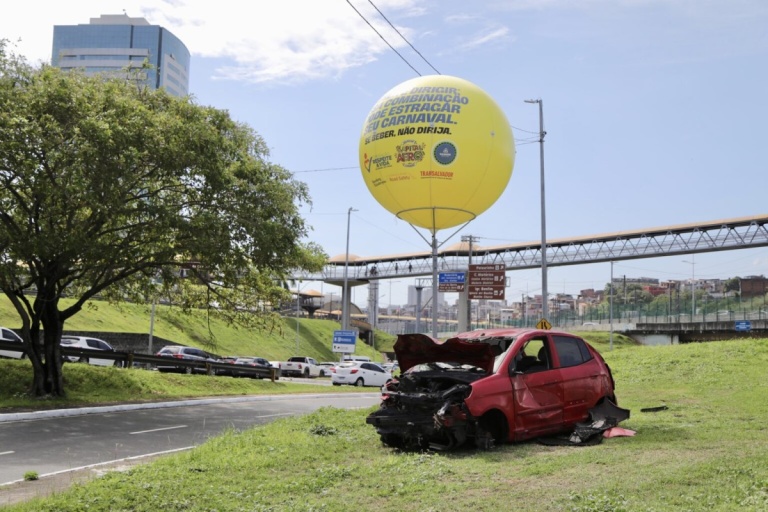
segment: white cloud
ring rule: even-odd
[[[280,2],[255,2],[248,5],[232,0],[220,0],[216,2],[186,1],[174,6],[156,5],[148,14],[152,22],[167,27],[186,43],[193,55],[228,59],[232,63],[217,69],[217,78],[244,80],[252,82],[290,82],[334,76],[348,68],[362,65],[376,59],[377,55],[390,50],[376,33],[346,1],[284,0]],[[406,44],[369,3],[361,0],[353,0],[352,5],[396,48]],[[416,3],[399,0],[383,0],[375,3],[390,21],[398,15],[414,16],[420,12]]]
[[[292,0],[243,2],[232,0],[205,1],[201,0],[79,0],[73,3],[45,0],[40,2],[18,2],[0,18],[0,36],[14,41],[21,38],[17,51],[33,62],[50,61],[54,25],[87,24],[90,19],[105,14],[125,13],[133,17],[144,17],[151,23],[167,28],[183,41],[194,56],[226,59],[232,63],[217,70],[217,77],[259,82],[276,81],[281,82],[335,76],[348,68],[362,65],[376,59],[377,55],[391,50],[345,0]],[[375,4],[393,24],[395,19],[413,20],[424,14],[423,0],[378,0]],[[350,0],[351,4],[396,48],[407,45],[368,1]],[[399,30],[408,37],[408,27],[397,26]]]
[[[509,29],[506,27],[497,27],[489,31],[485,31],[462,44],[462,49],[472,49],[492,43],[503,41],[508,41],[512,39],[509,35]]]

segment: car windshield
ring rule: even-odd
[[[498,339],[499,343],[496,345],[498,354],[494,358],[493,372],[496,373],[499,369],[506,354],[507,350],[512,347],[516,339],[517,338],[506,338],[502,339]]]

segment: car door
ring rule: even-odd
[[[588,410],[595,406],[602,392],[601,366],[597,360],[592,356],[583,340],[579,338],[565,335],[553,335],[553,342],[555,349],[555,355],[562,380],[564,397],[564,421],[567,425],[586,420],[589,414]]]
[[[559,431],[563,424],[563,390],[560,372],[552,363],[551,352],[551,342],[548,336],[538,336],[522,342],[508,370],[513,392],[514,418],[513,436],[517,441]],[[527,360],[530,358],[536,359],[535,364],[531,364],[522,370],[515,366],[517,361]]]
[[[87,344],[90,349],[113,352],[112,347],[105,342],[101,340],[97,339],[87,338],[86,341]],[[93,365],[104,366],[111,366],[115,364],[115,359],[93,358],[89,358],[89,363]]]
[[[362,371],[365,384],[373,386],[383,386],[389,379],[389,375],[383,368],[376,364],[372,363],[362,363],[360,367]]]
[[[22,340],[17,334],[9,329],[5,328],[0,328],[0,334],[2,337],[2,341],[12,343],[18,343],[21,349]],[[25,353],[21,351],[0,350],[0,356],[17,359],[21,359],[25,357]]]

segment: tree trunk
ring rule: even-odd
[[[62,369],[62,360],[60,346],[60,342],[63,326],[58,309],[58,298],[53,293],[51,297],[43,297],[37,304],[42,304],[41,319],[43,330],[43,338],[42,357],[37,357],[33,361],[34,374],[32,388],[32,393],[36,396],[46,396],[65,397]],[[36,344],[39,339],[39,331],[34,322],[31,330],[32,338]]]

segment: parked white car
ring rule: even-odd
[[[20,346],[23,342],[22,339],[13,331],[9,329],[4,327],[0,327],[0,337],[3,342],[16,344],[17,342]],[[22,359],[26,357],[25,352],[21,351],[0,350],[0,356],[8,358],[18,359]]]
[[[321,368],[320,377],[326,377],[331,376],[333,368],[339,364],[339,362],[319,362],[318,364]]]
[[[114,352],[113,347],[103,340],[97,338],[78,336],[61,336],[61,346],[69,348],[80,348],[94,350],[100,350],[110,352]],[[62,357],[65,362],[83,362],[99,366],[110,366],[117,365],[119,362],[114,359],[107,359],[71,355]]]
[[[345,384],[359,386],[372,386],[381,387],[393,378],[391,373],[387,371],[380,365],[376,363],[368,362],[351,361],[338,364],[332,371],[331,375],[332,385],[339,385]]]

